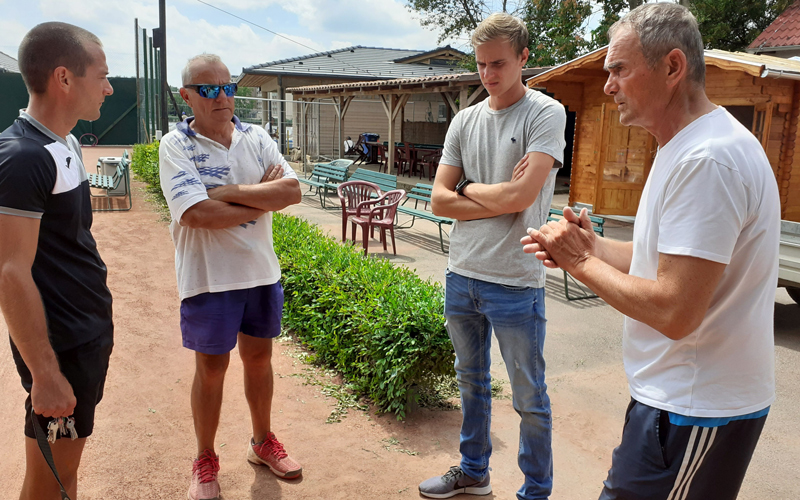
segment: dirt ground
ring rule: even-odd
[[[80,474],[80,499],[185,499],[195,448],[189,399],[193,368],[193,354],[181,346],[172,243],[166,225],[142,198],[141,184],[135,183],[134,209],[126,213],[96,213],[93,231],[109,271],[108,283],[114,296],[115,346],[103,402],[99,405],[94,435],[88,441]],[[217,442],[221,463],[220,480],[224,499],[418,499],[417,483],[458,463],[459,411],[419,409],[404,422],[369,411],[351,410],[340,423],[325,423],[337,401],[323,394],[319,385],[308,384],[309,368],[297,359],[296,348],[291,342],[277,344],[273,361],[275,374],[274,431],[305,469],[301,480],[281,480],[244,459],[251,432],[248,411],[243,392],[241,362],[232,355]],[[555,486],[553,500],[596,499],[608,469],[612,448],[618,443],[628,397],[621,359],[621,316],[598,299],[570,304],[564,298],[559,274],[553,273],[547,286],[548,338],[545,354],[554,416]],[[800,312],[779,290],[776,303],[778,396],[740,497],[746,500],[795,500],[800,498],[800,458],[798,382],[800,375]],[[0,342],[0,450],[0,499],[17,497],[23,472],[23,394],[6,342]],[[519,419],[508,399],[497,399],[493,407],[492,495],[483,498],[512,499],[523,478],[516,464]],[[435,225],[430,228],[398,233],[398,256],[391,259],[419,270],[420,274],[440,279],[447,259],[438,249]],[[341,230],[336,212],[323,212],[311,197],[290,211],[313,220],[337,234]],[[499,355],[494,357],[493,374],[507,380]],[[312,380],[327,381],[325,374],[311,375]],[[0,337],[8,332],[0,321]]]

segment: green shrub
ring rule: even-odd
[[[282,324],[294,332],[300,340],[315,352],[315,361],[332,367],[341,372],[359,392],[368,396],[384,411],[393,412],[402,419],[410,405],[416,403],[420,392],[435,392],[433,387],[443,376],[452,377],[454,356],[452,345],[444,327],[444,296],[442,286],[430,280],[424,281],[408,268],[394,266],[387,260],[363,257],[360,251],[350,246],[344,246],[326,235],[316,226],[302,219],[277,213],[273,225],[275,249],[280,261],[286,298]]]
[[[441,284],[423,280],[406,267],[395,267],[388,261],[363,257],[360,251],[328,237],[316,226],[302,219],[275,213],[273,228],[275,249],[280,261],[286,298],[283,319],[284,326],[293,331],[301,341],[315,352],[313,361],[336,369],[361,393],[371,398],[379,408],[403,418],[409,406],[418,402],[420,394],[435,399],[440,397],[442,381],[452,384],[454,352],[444,326],[444,296]],[[167,206],[159,185],[158,141],[148,145],[138,144],[133,148],[132,169],[137,177],[148,185],[147,189],[162,207]]]
[[[154,200],[162,209],[168,207],[160,186],[159,155],[159,142],[156,141],[150,144],[137,144],[133,146],[131,169],[139,180],[144,181],[147,185],[147,192],[152,196]]]

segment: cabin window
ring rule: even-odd
[[[762,147],[766,150],[771,121],[772,103],[766,103],[753,106],[725,106],[729,113],[752,132],[762,145]]]
[[[725,106],[728,112],[732,115],[743,125],[749,129],[753,130],[752,129],[755,113],[755,106]]]

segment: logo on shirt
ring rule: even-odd
[[[71,157],[66,157],[66,164],[67,168],[70,168]]]
[[[512,143],[516,143],[516,139],[513,137],[512,136],[511,141]]]

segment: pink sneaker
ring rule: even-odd
[[[192,479],[188,493],[188,500],[219,500],[220,490],[219,484],[217,480],[217,474],[219,470],[219,458],[211,449],[206,449],[199,458],[194,461],[192,472]]]
[[[277,440],[275,434],[270,432],[265,440],[260,443],[255,443],[252,438],[248,451],[247,458],[251,463],[266,465],[271,469],[273,473],[282,478],[295,478],[300,476],[302,472],[302,466],[291,458],[285,451],[283,445]]]

